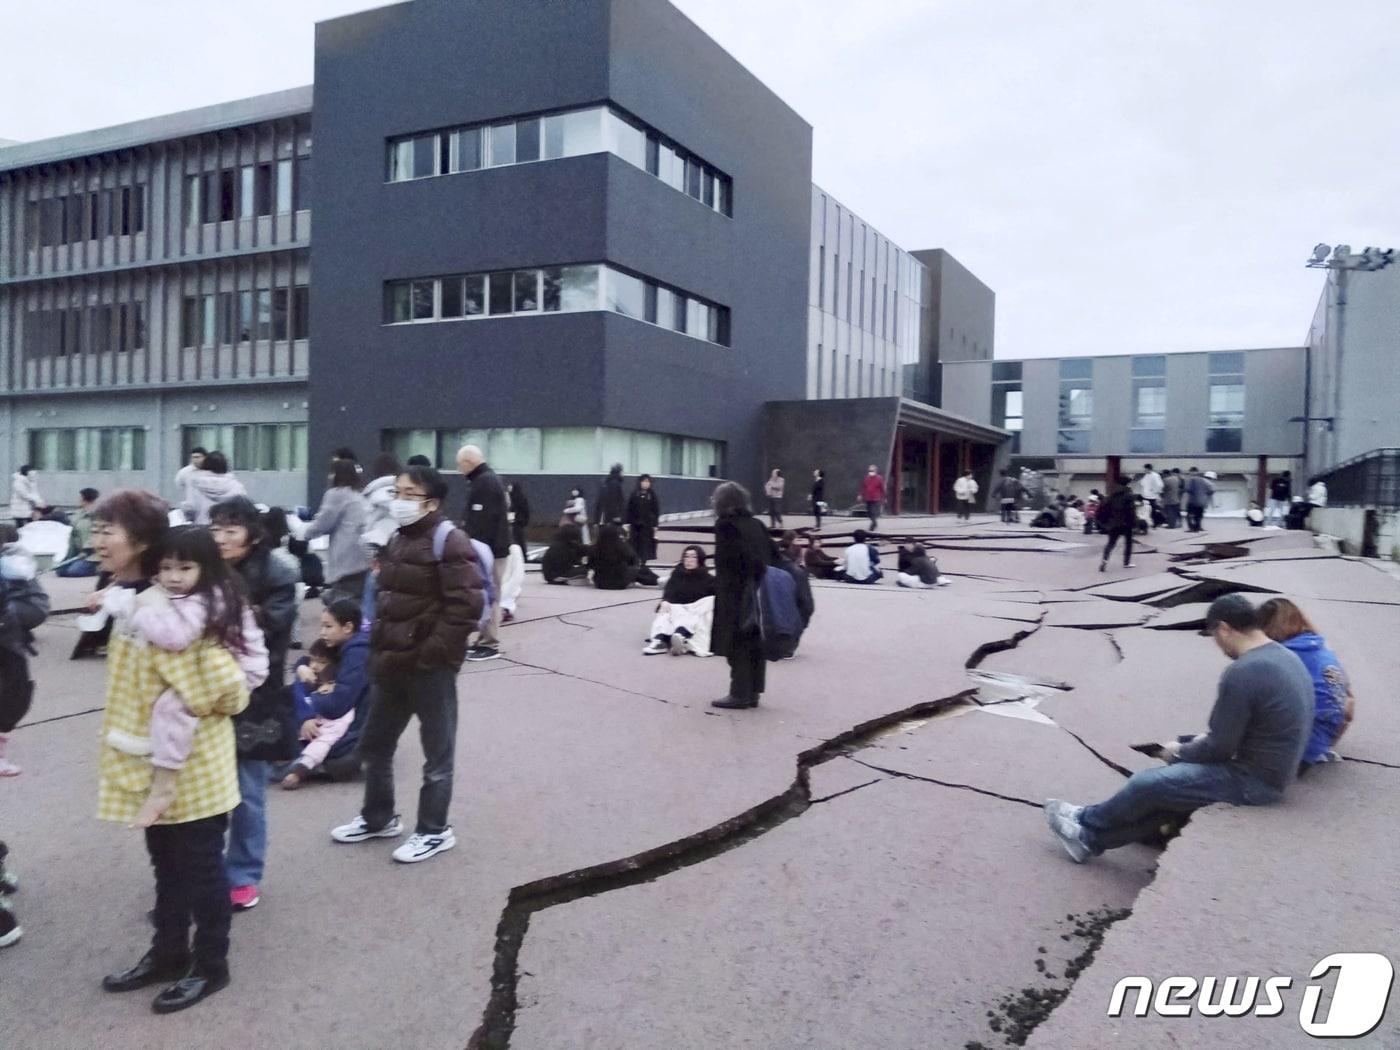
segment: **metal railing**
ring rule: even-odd
[[[1374,507],[1380,509],[1400,509],[1400,448],[1384,448],[1373,450],[1343,463],[1320,475],[1328,490],[1328,506]]]

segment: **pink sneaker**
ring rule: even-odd
[[[230,892],[230,898],[232,906],[235,911],[244,911],[249,910],[256,906],[260,900],[258,888],[250,885],[246,886],[233,887]]]

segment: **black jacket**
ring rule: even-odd
[[[662,601],[676,605],[686,605],[715,594],[716,586],[714,577],[706,568],[700,568],[690,571],[678,566],[672,573],[668,579],[662,594]]]
[[[900,548],[898,555],[898,572],[916,576],[924,583],[931,584],[937,583],[938,573],[936,562],[929,558],[925,549],[917,544],[912,552]]]
[[[639,487],[631,493],[627,503],[626,522],[629,526],[637,527],[654,528],[659,524],[660,511],[659,502],[654,488],[644,490]]]
[[[589,563],[592,570],[594,586],[600,589],[621,590],[636,582],[641,563],[636,553],[626,541],[619,537],[613,542],[600,541],[592,549],[589,556]]]
[[[299,573],[289,561],[265,547],[258,547],[236,565],[236,569],[243,581],[258,625],[263,631],[269,657],[268,679],[251,693],[248,707],[234,718],[238,759],[280,761],[295,757],[297,752],[296,731],[291,693],[284,688],[287,654],[297,613],[296,587]]]
[[[504,488],[498,477],[488,464],[482,463],[467,476],[470,486],[463,524],[468,536],[486,544],[496,558],[508,557],[511,540],[509,525],[506,514],[506,498]]]
[[[1105,532],[1120,531],[1132,531],[1135,527],[1137,518],[1135,501],[1132,493],[1125,489],[1120,489],[1107,497],[1100,506],[1095,519],[1100,529]]]
[[[715,526],[716,599],[712,629],[711,650],[718,655],[728,655],[733,641],[740,629],[740,618],[745,612],[745,593],[748,586],[759,587],[764,573],[774,558],[772,542],[765,527],[746,510],[720,519]]]
[[[622,522],[626,509],[626,499],[623,489],[623,482],[620,475],[610,474],[602,483],[598,499],[594,505],[594,523]]]
[[[546,583],[551,583],[559,579],[566,579],[569,575],[569,571],[582,565],[588,553],[588,548],[580,541],[568,541],[556,536],[546,549],[541,562],[542,574]]]
[[[810,498],[811,502],[814,506],[818,503],[825,501],[825,484],[824,479],[818,479],[813,482],[811,489]]]
[[[1290,501],[1292,494],[1292,490],[1291,479],[1287,479],[1281,476],[1273,478],[1270,484],[1270,497],[1275,500],[1282,501]]]
[[[521,547],[523,554],[525,550],[525,530],[530,522],[530,508],[527,497],[518,488],[512,492],[507,494],[508,509],[514,516],[509,529],[512,543]]]

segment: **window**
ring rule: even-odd
[[[606,309],[721,345],[730,346],[730,310],[644,278],[609,267],[593,264],[386,282],[384,289],[383,324],[393,324],[541,312],[573,312]],[[302,307],[292,302],[292,324],[297,325]]]
[[[277,162],[277,214],[287,214],[292,210],[293,188],[293,174],[294,164],[290,158]]]
[[[228,456],[231,469],[238,471],[281,471],[306,469],[306,423],[263,423],[210,426],[186,426],[181,428],[183,458],[187,460],[193,447],[218,448]]]
[[[604,472],[613,462],[621,462],[628,474],[645,473],[683,477],[714,478],[722,475],[724,444],[706,439],[597,427],[516,427],[485,430],[432,430],[414,429],[384,430],[380,446],[402,460],[416,454],[428,455],[434,462],[451,466],[456,449],[464,443],[478,444],[494,467],[511,473],[592,474]],[[228,445],[216,434],[206,443],[206,447]],[[186,449],[200,442],[186,436]]]
[[[1161,354],[1134,358],[1132,362],[1133,420],[1130,436],[1130,451],[1136,453],[1159,453],[1165,450],[1164,430],[1166,418],[1167,393],[1166,386],[1166,359]]]
[[[283,287],[272,290],[272,340],[277,341],[286,341],[289,335],[290,289]]]
[[[1222,352],[1209,354],[1209,416],[1206,446],[1208,452],[1242,452],[1245,400],[1244,354],[1240,352]]]
[[[250,291],[240,291],[238,295],[238,312],[237,341],[246,342],[251,340],[254,321],[254,293]]]
[[[239,213],[240,219],[247,219],[253,217],[255,202],[255,165],[243,165],[240,170]]]
[[[142,471],[146,469],[146,434],[143,427],[89,427],[85,428],[41,429],[28,431],[28,460],[36,469],[52,471]]]
[[[1059,425],[1056,450],[1061,453],[1080,453],[1089,451],[1089,441],[1093,418],[1092,359],[1061,359],[1060,364]]]
[[[256,340],[263,341],[269,340],[271,336],[271,330],[272,298],[270,289],[258,289],[255,293],[255,327],[254,336]]]
[[[256,166],[254,174],[254,211],[257,216],[270,216],[272,212],[272,164],[264,163]]]
[[[211,294],[203,295],[185,296],[183,300],[182,321],[182,346],[187,348],[215,346],[216,327],[215,322],[215,296]]]
[[[293,206],[296,211],[310,210],[312,181],[311,183],[312,158],[308,155],[302,155],[295,158]]]
[[[309,338],[309,289],[307,285],[295,285],[292,290],[292,340],[304,340]]]
[[[542,160],[562,158],[607,151],[726,216],[732,216],[733,181],[725,174],[612,107],[592,106],[567,112],[521,118],[495,124],[450,128],[439,131],[391,138],[386,141],[385,179],[394,182]]]

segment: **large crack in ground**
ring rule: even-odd
[[[888,769],[854,756],[884,736],[921,726],[936,717],[967,706],[992,706],[1027,699],[1020,696],[982,703],[974,686],[951,695],[920,703],[870,719],[797,754],[795,777],[787,789],[728,819],[696,833],[626,857],[540,879],[511,888],[497,926],[491,992],[479,1026],[469,1039],[468,1050],[509,1050],[518,1010],[519,956],[534,913],[585,898],[652,881],[743,846],[798,817],[812,807],[880,782],[876,778],[821,798],[813,798],[810,783],[811,769],[841,756],[889,777],[966,791],[1037,809],[1042,803],[966,784]],[[1002,1011],[1008,1019],[1007,1034],[1021,1043],[1069,991],[1024,989],[1020,1001],[1013,995],[1003,999]],[[981,644],[964,665],[971,672],[989,655],[1013,649],[1041,628],[1040,620],[1006,638]],[[1107,766],[1129,777],[1130,771],[1106,758],[1074,733],[1052,722]],[[1102,933],[1065,974],[1071,985],[1101,943]]]

